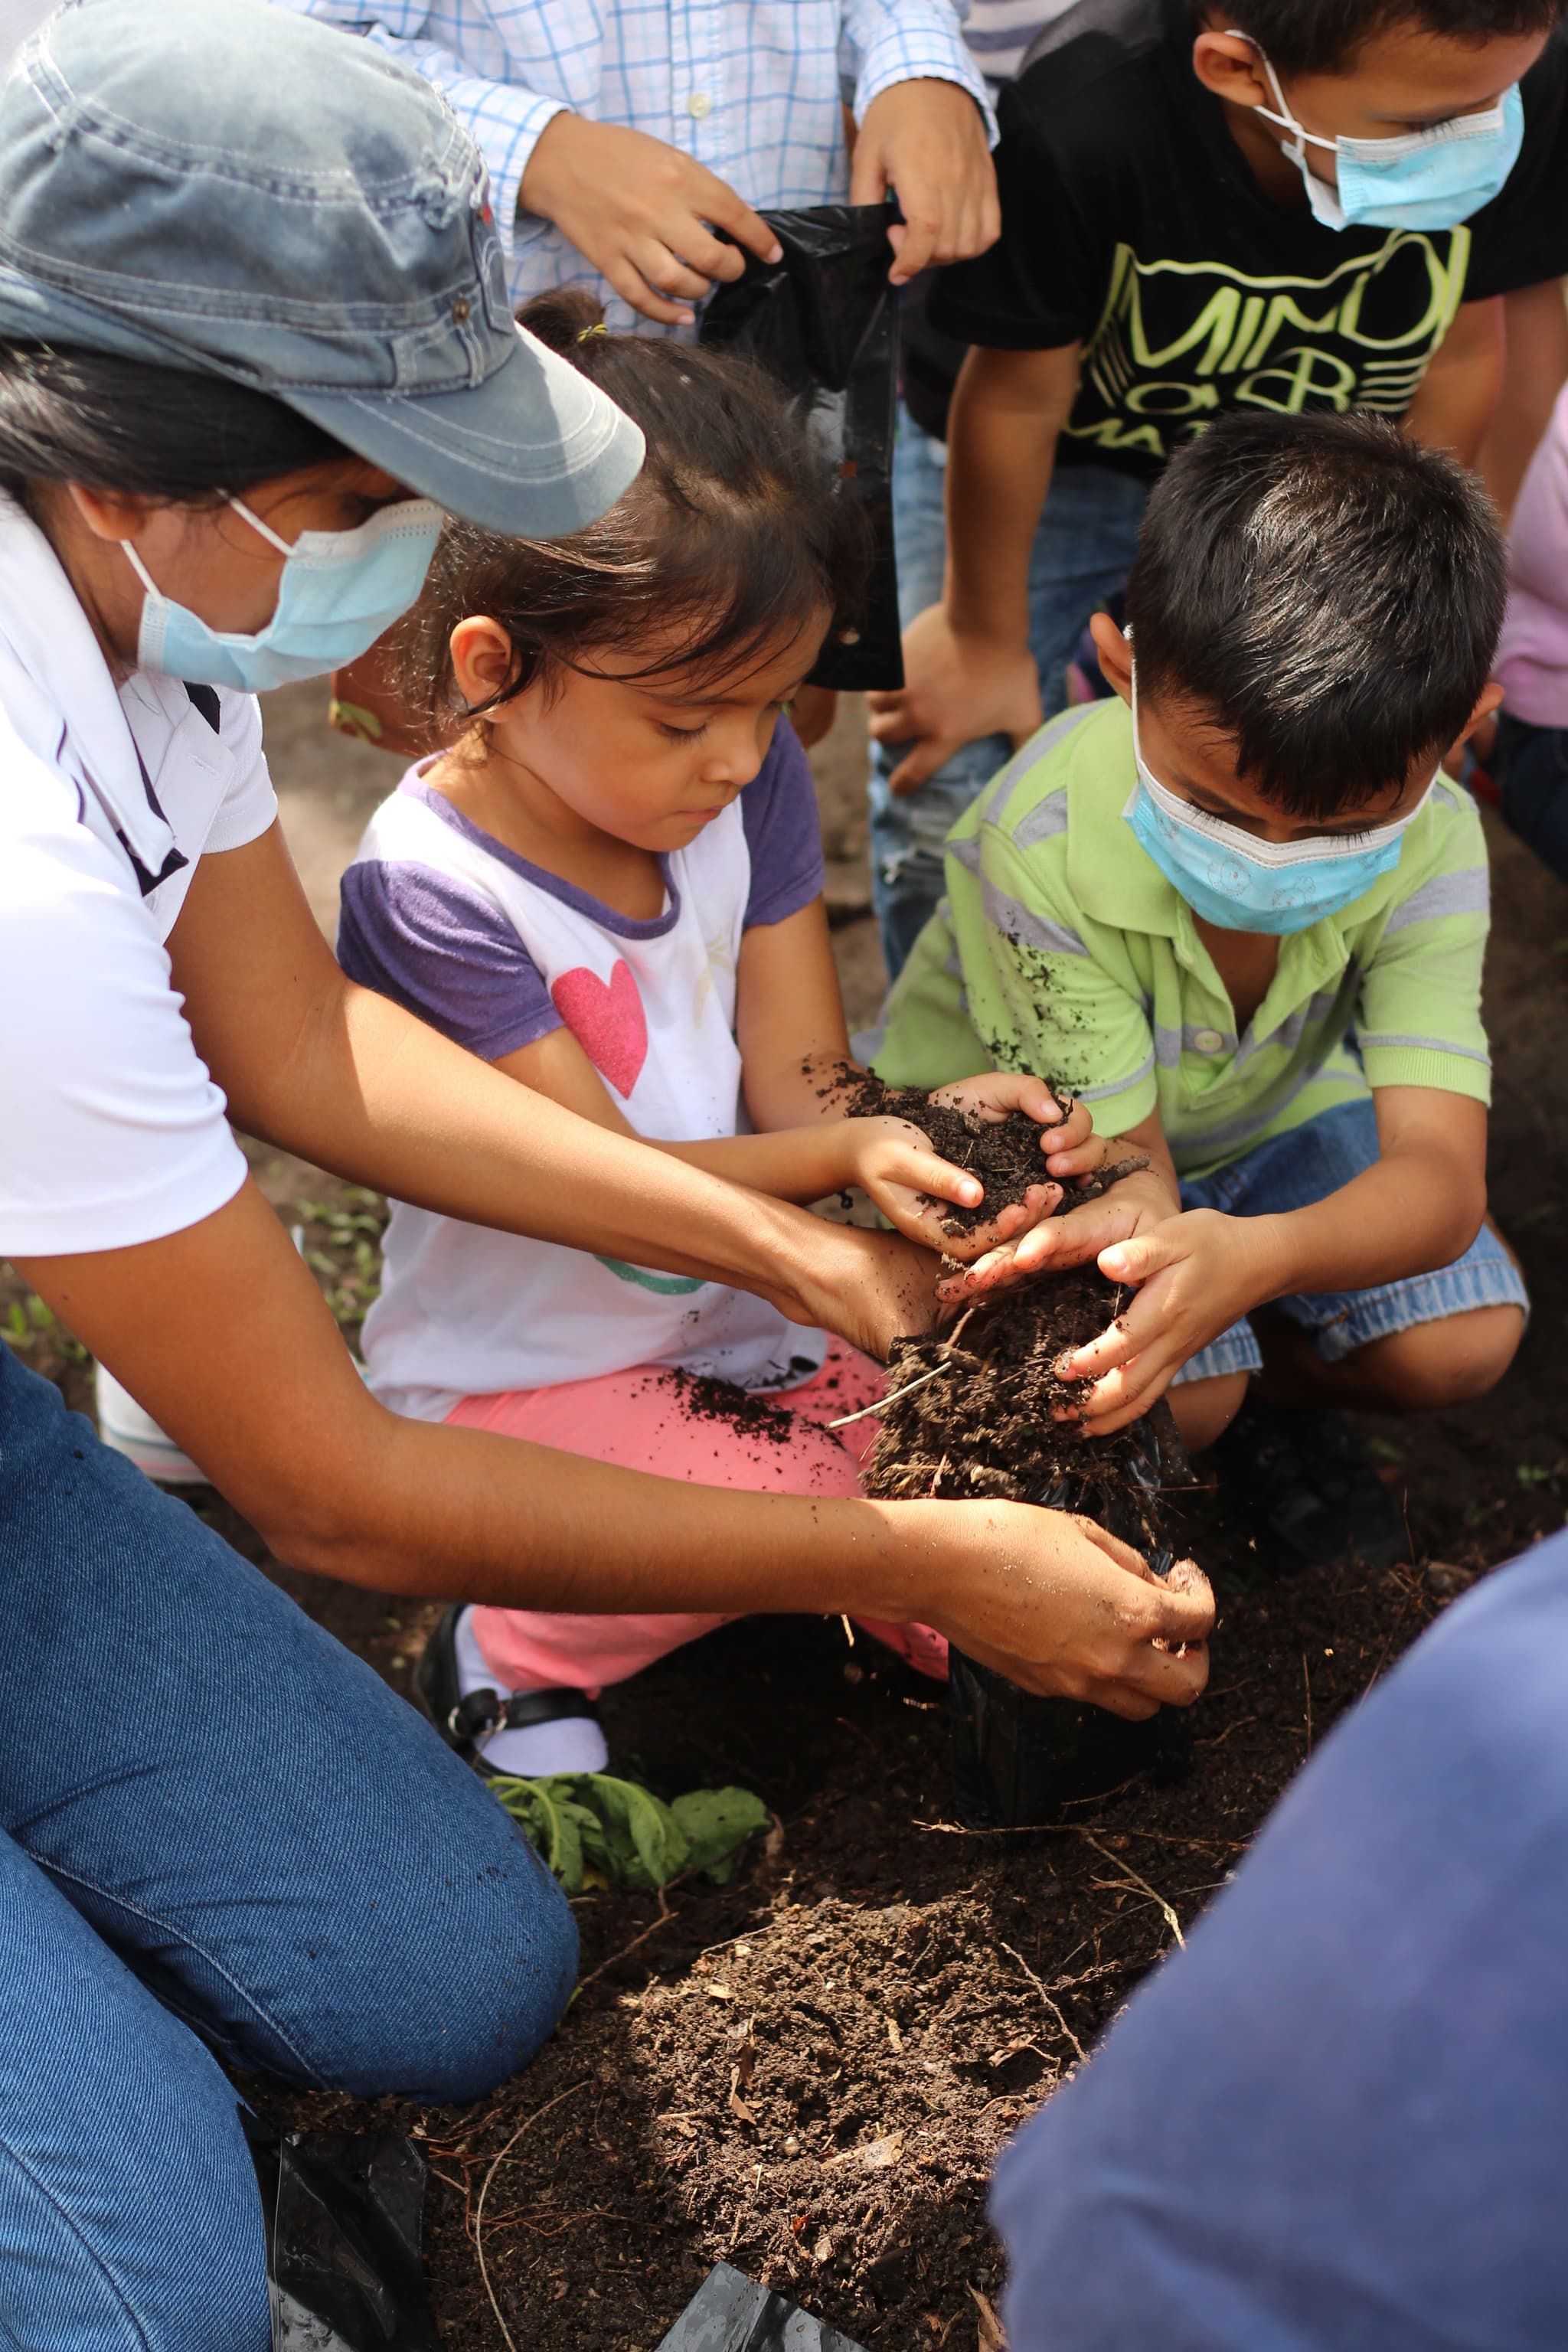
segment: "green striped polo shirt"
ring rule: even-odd
[[[1488,919],[1488,860],[1478,813],[1468,793],[1441,777],[1404,836],[1398,866],[1342,910],[1282,940],[1275,976],[1245,1035],[1187,904],[1140,845],[1123,817],[1136,783],[1130,713],[1118,698],[1067,711],[1042,729],[994,778],[947,837],[947,896],[920,938],[890,999],[886,1035],[874,1066],[888,1082],[931,1087],[990,1067],[1030,1071],[1071,1089],[1092,1106],[1099,1132],[1118,1135],[1157,1111],[1180,1172],[1198,1177],[1329,1108],[1385,1086],[1427,1087],[1489,1101],[1489,1058],[1479,1005]]]

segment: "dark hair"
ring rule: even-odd
[[[79,347],[0,341],[0,489],[26,505],[29,485],[64,481],[174,504],[214,504],[229,491],[352,455],[329,434],[270,395],[212,373],[166,367]]]
[[[448,521],[418,604],[399,634],[401,684],[407,699],[439,727],[483,714],[552,671],[574,667],[585,650],[637,652],[653,633],[673,627],[679,646],[629,674],[643,678],[679,674],[704,681],[743,675],[784,630],[801,631],[826,606],[839,630],[854,625],[869,560],[863,518],[771,381],[748,362],[670,341],[608,333],[597,301],[571,287],[530,301],[519,314],[522,325],[566,357],[633,418],[646,435],[647,458],[637,481],[605,517],[566,539],[548,542],[506,538],[465,522]],[[505,688],[479,706],[458,702],[448,642],[459,620],[480,613],[496,620],[511,638],[512,664]]]
[[[1489,39],[1550,33],[1562,18],[1565,0],[1229,0],[1216,17],[1213,0],[1191,0],[1197,29],[1237,29],[1249,36],[1266,53],[1280,77],[1345,71],[1366,41],[1397,25],[1410,25],[1438,37],[1477,46]]]
[[[1443,751],[1463,729],[1489,675],[1507,599],[1506,559],[1496,514],[1477,479],[1452,459],[1373,415],[1285,416],[1232,410],[1173,457],[1152,494],[1126,594],[1141,696],[1194,704],[1237,741],[1238,771],[1280,811],[1310,821],[1356,809],[1404,784],[1415,761]]]

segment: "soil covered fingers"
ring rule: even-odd
[[[1041,1166],[1042,1113],[1059,1118],[1059,1098],[1041,1081],[1004,1073],[928,1093],[918,1087],[892,1087],[870,1074],[848,1077],[847,1109],[856,1119],[901,1122],[914,1130],[949,1169],[976,1179],[982,1190],[971,1197],[933,1185],[931,1192],[950,1205],[942,1224],[951,1255],[972,1255],[1084,1195],[1081,1186],[1070,1195]],[[1004,1211],[1024,1211],[1002,1223]]]
[[[1092,1131],[1089,1114],[1067,1093],[1055,1091],[1036,1076],[994,1070],[932,1089],[928,1100],[941,1108],[951,1108],[989,1124],[1001,1124],[1011,1111],[1020,1112],[1050,1133],[1038,1138],[1040,1147],[1068,1149]]]
[[[1090,1703],[1131,1718],[1149,1716],[1159,1705],[1190,1706],[1201,1693],[1207,1676],[1206,1642],[1214,1622],[1214,1600],[1206,1580],[1192,1563],[1180,1563],[1167,1582],[1153,1576],[1145,1559],[1081,1515],[1023,1507],[975,1513],[1003,1566],[1001,1580],[978,1578],[971,1590],[955,1594],[945,1629],[965,1652],[1031,1692]]]

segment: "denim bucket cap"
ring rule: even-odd
[[[75,344],[146,362],[228,377],[281,400],[420,495],[500,532],[542,538],[571,533],[607,511],[637,475],[644,447],[638,429],[576,370],[514,324],[480,154],[431,86],[359,37],[256,0],[87,0],[57,12],[18,54],[0,91],[0,338]]]

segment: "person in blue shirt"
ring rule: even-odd
[[[1568,2017],[1562,1958],[1568,1940],[1568,1535],[1559,1535],[1455,1605],[1331,1738],[1285,1796],[1246,1863],[1179,1953],[1145,1982],[1098,2054],[1028,2125],[1001,2162],[993,2209],[1012,2267],[1005,2325],[1016,2352],[1560,2352],[1568,2340],[1568,2235],[1561,2208],[1568,2162]]]

